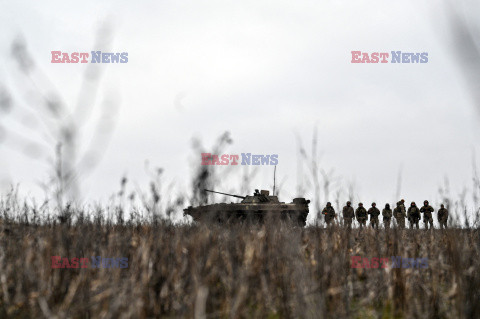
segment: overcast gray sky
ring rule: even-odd
[[[152,166],[164,167],[166,181],[174,180],[179,188],[189,187],[192,161],[200,161],[200,154],[194,154],[190,146],[192,137],[200,138],[207,147],[222,133],[229,130],[234,142],[224,151],[232,155],[247,152],[262,154],[279,154],[278,179],[284,181],[281,200],[290,201],[295,194],[297,178],[297,133],[309,151],[313,132],[317,126],[322,169],[334,169],[340,188],[354,182],[358,200],[383,202],[394,200],[398,171],[402,168],[402,197],[408,200],[438,199],[438,189],[447,175],[454,195],[472,184],[472,152],[479,147],[478,119],[464,79],[458,69],[451,46],[448,21],[443,7],[428,1],[294,1],[206,1],[156,1],[142,2],[120,1],[84,1],[74,5],[59,1],[13,1],[0,3],[0,83],[11,91],[15,101],[10,113],[0,113],[0,126],[28,137],[37,131],[14,124],[23,113],[18,110],[22,104],[22,79],[11,55],[11,43],[20,34],[25,39],[39,69],[48,76],[65,101],[75,105],[86,64],[50,64],[52,50],[87,52],[93,51],[96,31],[102,22],[109,21],[114,28],[111,52],[128,52],[129,63],[107,65],[100,87],[100,100],[114,96],[120,104],[119,116],[113,137],[99,166],[82,184],[84,198],[91,200],[104,199],[118,188],[120,178],[125,174],[142,188],[148,184],[143,162],[148,159]],[[45,160],[33,160],[16,151],[8,133],[0,148],[0,179],[4,192],[10,183],[19,183],[26,194],[39,192],[38,182],[49,176]],[[428,52],[429,62],[424,64],[351,64],[351,50],[370,52]],[[257,188],[271,188],[273,167],[260,166],[254,183]],[[233,177],[218,186],[219,190],[233,188],[237,181]],[[218,167],[219,172],[229,169],[240,174],[243,166],[226,168]],[[310,188],[305,195],[313,199],[315,195]]]

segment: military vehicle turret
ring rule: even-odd
[[[242,199],[241,203],[220,203],[194,207],[190,206],[184,210],[184,215],[188,215],[192,217],[194,221],[201,222],[216,222],[221,223],[243,221],[248,221],[256,223],[262,223],[269,219],[275,220],[290,221],[297,225],[305,226],[308,213],[308,205],[310,201],[303,198],[296,198],[290,203],[280,202],[277,196],[270,196],[268,190],[262,190],[259,192],[257,188],[252,196],[240,196],[208,190],[205,191],[224,195]]]

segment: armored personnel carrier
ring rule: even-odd
[[[270,196],[268,190],[255,191],[253,196],[240,196],[208,190],[204,190],[208,192],[220,194],[242,199],[241,203],[220,203],[194,207],[190,206],[184,210],[184,215],[190,215],[194,221],[201,222],[214,222],[223,223],[241,221],[248,221],[262,223],[268,219],[277,220],[290,221],[299,226],[305,226],[308,213],[309,212],[308,205],[310,201],[303,198],[296,198],[290,203],[280,202],[277,196]]]

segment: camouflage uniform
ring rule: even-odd
[[[384,225],[385,229],[390,228],[391,219],[392,215],[392,210],[390,209],[390,205],[387,203],[382,211],[382,213]]]
[[[344,206],[343,211],[343,213],[344,225],[350,228],[351,228],[353,218],[355,217],[354,211],[353,207],[349,206],[351,205],[350,201],[348,201],[346,206]]]
[[[402,199],[402,201],[397,202],[397,206],[394,210],[393,212],[393,216],[395,217],[397,224],[399,228],[405,228],[405,217],[406,219],[405,207]]]
[[[328,226],[331,222],[336,216],[336,214],[334,208],[332,207],[330,202],[328,202],[326,207],[323,209],[322,214],[325,215],[325,221]]]
[[[414,224],[418,230],[419,229],[420,211],[414,202],[412,202],[410,207],[409,208],[407,213],[408,219],[410,223],[410,229],[413,229]]]
[[[361,228],[366,225],[366,222],[368,217],[366,209],[364,208],[362,203],[359,203],[359,207],[356,210],[355,215],[356,213],[356,218],[359,223]]]
[[[433,219],[432,214],[434,211],[433,207],[428,204],[430,203],[426,200],[424,201],[424,205],[425,206],[421,207],[420,212],[423,213],[423,221],[426,229],[429,229],[428,224],[430,224],[430,228],[433,229]]]
[[[379,223],[378,217],[380,214],[380,212],[378,208],[376,208],[376,203],[372,203],[372,207],[368,210],[368,214],[370,215],[370,225],[374,228],[378,229]]]
[[[447,228],[448,212],[448,210],[444,207],[443,203],[438,211],[438,220],[440,224],[440,228]]]

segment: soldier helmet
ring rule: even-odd
[[[351,204],[350,200],[349,202],[348,200],[346,204],[348,205],[346,206],[348,206],[352,205]]]
[[[385,208],[390,208],[390,207],[389,203],[386,203]]]
[[[376,205],[375,201],[374,203],[373,201],[372,206],[375,207]]]
[[[444,208],[444,204],[441,204],[441,208]]]
[[[357,205],[362,206],[363,206],[363,203],[360,203]]]
[[[429,204],[428,200],[426,200],[425,199],[424,204]]]
[[[403,199],[401,199],[401,202],[404,203],[406,201]]]
[[[331,206],[331,202],[327,202],[327,206]]]
[[[411,206],[415,206],[416,205],[415,202],[411,202]]]

